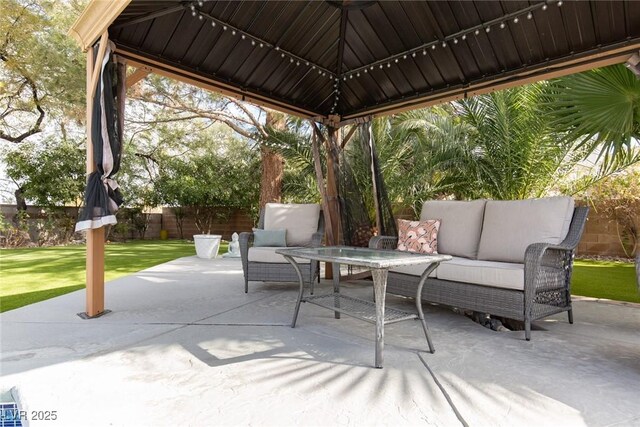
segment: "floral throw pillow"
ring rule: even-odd
[[[427,254],[437,254],[437,236],[441,221],[438,219],[436,220],[414,221],[402,220],[398,220],[399,236],[397,250],[404,251]]]

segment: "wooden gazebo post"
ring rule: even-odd
[[[81,317],[90,318],[96,317],[105,313],[104,306],[104,275],[105,233],[104,226],[96,229],[87,229],[86,234],[86,313],[81,313]],[[105,30],[101,37],[97,58],[94,62],[94,48],[88,48],[87,53],[86,78],[86,153],[87,157],[86,166],[87,177],[96,170],[96,166],[93,155],[94,154],[92,136],[92,120],[93,100],[100,75],[101,63],[105,53],[108,41],[108,34]]]

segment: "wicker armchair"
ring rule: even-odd
[[[248,281],[278,282],[298,282],[298,276],[295,270],[291,264],[283,258],[275,262],[259,262],[250,260],[249,250],[253,245],[254,233],[250,232],[244,232],[239,234],[239,241],[241,258],[245,282],[245,293],[248,292]],[[319,261],[310,261],[308,270],[304,264],[300,264],[301,269],[305,280],[309,283],[311,295],[313,294],[315,279],[319,280]],[[306,246],[313,247],[317,247],[322,246],[322,242],[324,235],[324,222],[322,212],[320,212],[318,222],[317,231],[313,234],[310,243]],[[265,212],[262,208],[257,229],[263,229],[265,222]],[[295,217],[290,219],[295,222]]]
[[[574,211],[570,227],[566,237],[562,243],[555,245],[544,243],[534,243],[526,248],[524,263],[524,290],[508,289],[432,278],[428,278],[423,289],[422,300],[465,309],[472,310],[522,321],[524,322],[526,341],[531,339],[531,322],[564,311],[568,312],[568,321],[573,323],[570,287],[574,253],[584,230],[589,209],[588,207],[577,207]],[[410,297],[414,297],[420,277],[389,271],[387,292]],[[397,245],[397,237],[385,236],[377,236],[370,240],[369,247],[381,249],[395,249]]]

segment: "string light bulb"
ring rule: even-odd
[[[214,27],[216,26],[216,22],[215,21],[211,21],[211,26]]]
[[[506,23],[502,22],[500,24],[500,28],[503,29],[504,29],[506,25],[504,24]]]
[[[542,10],[545,11],[547,10],[548,6],[549,5],[545,4],[542,6]]]
[[[517,17],[516,16],[513,20],[513,21],[516,25],[519,21],[519,18]]]
[[[560,7],[562,6],[563,2],[562,0],[561,0],[557,2],[557,6]]]
[[[529,12],[527,15],[527,19],[529,19],[529,20],[533,18],[533,16],[532,12]]]
[[[489,26],[485,28],[485,32],[488,33],[491,31],[491,26],[490,28]]]

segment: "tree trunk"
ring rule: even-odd
[[[262,169],[260,191],[260,208],[264,207],[266,203],[273,202],[278,203],[282,201],[282,184],[284,172],[284,159],[280,154],[263,145],[261,147],[261,159]],[[266,126],[280,130],[284,130],[286,126],[285,114],[275,112],[268,110],[266,116]]]
[[[26,217],[27,206],[26,201],[23,195],[23,190],[20,186],[14,193],[16,201],[16,207],[17,211],[15,217],[14,215],[12,223],[16,226],[20,226],[22,222]]]

